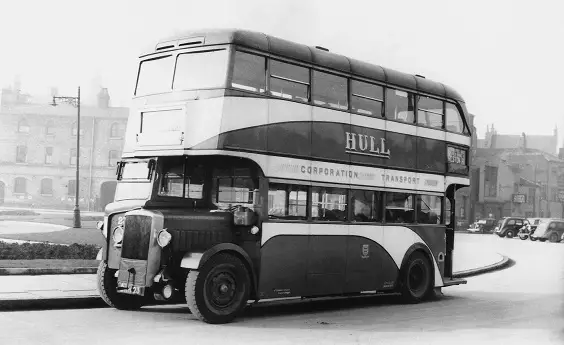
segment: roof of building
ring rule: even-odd
[[[77,116],[77,108],[70,105],[62,104],[57,106],[53,106],[48,104],[16,104],[3,106],[0,110],[0,115],[33,115],[52,116],[75,117]],[[102,108],[90,106],[81,106],[81,117],[113,118],[127,119],[129,112],[129,108],[121,107],[114,107]]]
[[[155,47],[149,54],[168,50],[188,47],[201,44],[207,46],[211,45],[232,44],[291,59],[313,65],[321,66],[345,73],[387,83],[404,88],[418,91],[456,100],[464,103],[462,96],[453,89],[441,83],[432,81],[426,78],[397,71],[329,52],[325,48],[309,46],[289,41],[262,33],[235,29],[212,29],[210,30],[190,31],[160,40]]]

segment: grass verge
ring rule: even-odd
[[[97,267],[99,263],[97,260],[60,260],[55,259],[47,260],[37,260],[0,260],[0,268],[46,268],[50,269],[59,268],[69,268],[86,267],[88,268],[93,267]]]

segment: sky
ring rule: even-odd
[[[25,93],[49,95],[52,87],[57,87],[60,95],[74,95],[79,84],[86,102],[93,103],[100,87],[108,87],[113,106],[130,106],[139,55],[152,47],[158,39],[180,32],[202,28],[237,28],[257,31],[305,44],[323,46],[336,53],[408,73],[422,75],[455,88],[465,99],[469,112],[476,116],[475,123],[479,137],[483,137],[488,125],[494,125],[499,134],[552,134],[556,125],[564,139],[564,110],[562,104],[564,73],[564,20],[560,17],[564,11],[564,1],[446,0],[407,1],[351,0],[287,0],[281,1],[229,0],[95,0],[0,0],[0,87],[10,86],[18,78]]]

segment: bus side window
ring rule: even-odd
[[[232,87],[248,91],[263,93],[266,91],[266,59],[260,56],[242,52],[240,51],[235,51],[235,58],[231,83]]]
[[[303,220],[307,219],[307,187],[297,185],[271,184],[269,188],[268,197],[268,210],[269,218],[274,219],[280,219]]]

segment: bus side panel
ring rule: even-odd
[[[308,296],[323,295],[342,294],[344,289],[346,273],[346,260],[347,240],[346,236],[340,236],[323,235],[319,236],[311,236],[309,241],[308,260],[307,264],[308,268],[307,273]],[[329,226],[325,225],[314,224],[317,227]],[[340,225],[340,227],[346,227],[346,225]]]
[[[275,236],[269,239],[261,248],[261,259],[259,281],[259,298],[281,298],[305,295],[307,290],[306,276],[307,274],[307,260],[309,244],[309,236],[307,235],[289,235]]]
[[[364,237],[356,236],[349,236],[347,240],[347,263],[346,274],[345,293],[351,293],[367,291],[382,290],[393,288],[398,275],[398,269],[396,264],[384,248],[378,243]]]
[[[408,226],[417,234],[418,234],[428,247],[433,255],[434,259],[438,266],[441,276],[444,277],[444,261],[439,259],[439,254],[443,252],[443,259],[446,252],[446,241],[445,226],[441,225],[440,226],[429,224],[427,225],[420,225]]]

